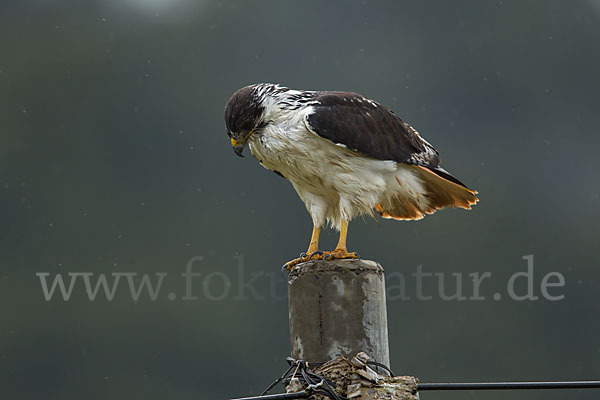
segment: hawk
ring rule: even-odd
[[[290,181],[312,218],[313,230],[307,251],[284,265],[288,271],[299,263],[314,259],[337,259],[358,258],[358,254],[347,250],[346,241],[349,222],[358,215],[375,215],[375,211],[385,218],[399,220],[417,220],[444,207],[457,207],[468,209],[478,201],[477,192],[468,188],[464,184],[441,167],[439,152],[420,136],[418,132],[387,107],[375,101],[355,93],[339,91],[312,91],[294,90],[274,84],[261,83],[241,88],[231,96],[225,107],[225,122],[234,152],[241,157],[246,144],[262,166]],[[327,223],[340,232],[338,244],[333,251],[319,251],[318,245],[320,229]]]

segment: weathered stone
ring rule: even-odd
[[[392,377],[379,375],[377,379],[378,383],[362,378],[362,373],[366,369],[358,368],[354,365],[345,357],[339,357],[334,360],[328,362],[320,366],[311,369],[311,372],[325,378],[334,384],[336,393],[349,399],[362,400],[418,400],[417,391],[418,380],[411,376],[402,376]],[[324,396],[316,395],[314,399],[321,400],[329,400]]]

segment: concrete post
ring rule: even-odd
[[[363,260],[335,260],[331,261],[313,260],[299,265],[288,275],[289,311],[292,357],[310,362],[328,361],[340,356],[352,357],[361,351],[367,353],[372,360],[390,366],[387,324],[384,274],[382,266],[373,261]]]

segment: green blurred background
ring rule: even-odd
[[[550,379],[591,379],[600,377],[600,279],[598,250],[600,206],[600,112],[600,1],[326,1],[266,1],[132,0],[2,0],[0,10],[0,396],[9,399],[220,399],[257,394],[285,369],[289,346],[285,281],[279,266],[305,249],[311,230],[310,218],[288,182],[262,169],[254,159],[234,157],[223,124],[223,105],[236,89],[255,82],[276,82],[293,88],[356,91],[386,104],[422,133],[442,154],[443,166],[480,193],[481,202],[470,212],[446,210],[419,222],[356,221],[350,226],[349,246],[363,257],[379,261],[389,273],[412,274],[420,264],[425,271],[453,273],[491,272],[493,277],[482,286],[486,301],[388,300],[392,368],[398,373],[415,375],[425,382]],[[66,274],[70,272],[168,274],[156,302],[144,295],[135,303],[123,281],[113,301],[89,300],[80,282],[69,301],[44,299],[37,272]],[[504,291],[509,277],[527,266],[522,256],[534,254],[536,291],[544,274],[558,270],[567,284],[550,292],[565,295],[562,301],[494,301],[491,294]],[[512,399],[597,399],[599,391],[555,392],[511,392]],[[194,280],[195,301],[183,301],[182,271],[193,256],[205,257],[193,269],[203,275]],[[421,400],[505,399],[509,393],[424,393]],[[260,298],[247,289],[239,296],[239,255],[244,258],[243,282],[260,273],[254,284]],[[222,272],[233,285],[224,300],[213,300],[203,293],[226,294]],[[328,232],[322,240],[325,248],[335,245],[336,235]],[[430,281],[424,291],[435,294],[438,283]]]

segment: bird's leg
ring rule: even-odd
[[[340,234],[338,243],[334,251],[329,252],[325,252],[324,257],[322,257],[326,260],[341,259],[355,259],[359,258],[358,253],[354,252],[348,252],[346,245],[347,234],[348,230],[348,225],[347,221],[343,220],[342,221],[340,229]]]
[[[306,252],[306,255],[310,256],[312,254],[318,251],[318,247],[320,231],[320,228],[313,226],[313,230],[309,246]]]
[[[290,261],[285,264],[284,267],[285,270],[290,271],[298,264],[304,262],[315,259],[323,259],[323,252],[318,251],[318,247],[320,231],[320,228],[313,226],[312,236],[310,241],[309,246],[306,252],[301,254],[300,257]]]
[[[348,224],[346,221],[342,220],[339,238],[335,251],[347,252],[346,242],[347,238],[348,228]]]

